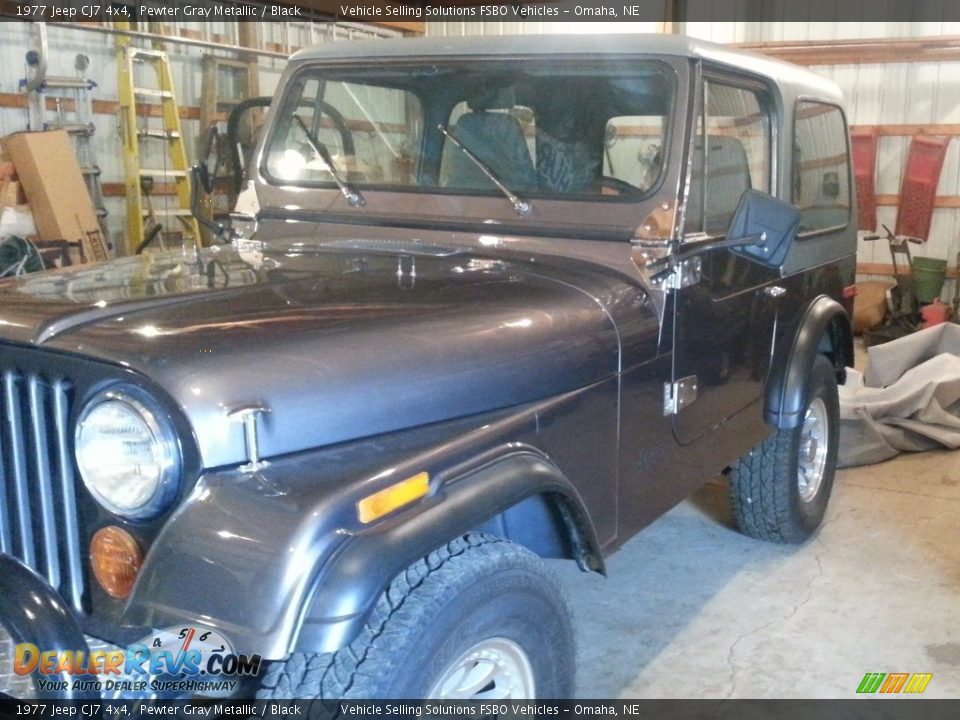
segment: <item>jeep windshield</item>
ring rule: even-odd
[[[335,171],[357,192],[383,191],[439,195],[496,196],[509,208],[511,193],[526,201],[572,199],[632,203],[653,193],[662,175],[678,77],[671,65],[652,59],[629,60],[591,57],[574,60],[552,59],[399,63],[359,66],[307,67],[292,75],[275,118],[259,170],[272,186],[336,188]],[[325,161],[310,136],[321,143],[331,156]]]

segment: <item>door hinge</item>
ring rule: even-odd
[[[697,396],[697,376],[693,375],[679,379],[675,382],[669,383],[664,383],[664,408],[663,415],[668,416],[677,414],[680,410],[694,402]]]

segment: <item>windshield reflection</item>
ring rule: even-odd
[[[306,68],[291,80],[268,141],[262,169],[269,181],[279,185],[336,187],[337,183],[357,188],[480,195],[503,194],[503,186],[522,198],[641,199],[656,185],[666,160],[664,151],[674,103],[676,76],[669,66],[659,61],[602,58],[544,62],[429,63],[352,68]],[[467,152],[457,147],[453,136]]]

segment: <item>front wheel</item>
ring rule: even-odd
[[[270,664],[262,677],[257,699],[407,698],[492,700],[571,697],[573,689],[574,646],[570,616],[562,591],[541,560],[527,550],[496,537],[474,533],[452,541],[401,573],[383,594],[360,636],[336,654],[295,654],[284,661]]]
[[[819,526],[824,516],[832,488],[836,465],[839,439],[839,404],[836,376],[832,364],[823,356],[818,355],[811,369],[806,390],[802,423],[796,428],[779,430],[735,463],[730,474],[732,505],[736,522],[741,531],[752,537],[782,543],[799,543],[808,538]]]

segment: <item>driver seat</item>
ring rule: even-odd
[[[520,192],[537,187],[536,174],[520,122],[510,114],[491,110],[512,108],[514,103],[504,95],[513,93],[488,92],[479,94],[468,101],[469,111],[460,117],[450,132],[464,147],[475,155],[510,190]],[[441,185],[447,187],[483,190],[496,189],[485,173],[448,139],[445,149]]]

